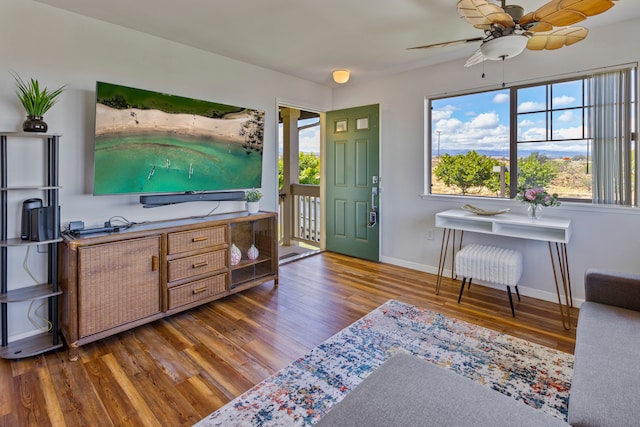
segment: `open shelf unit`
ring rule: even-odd
[[[26,133],[0,133],[0,165],[2,169],[0,176],[0,315],[1,327],[0,358],[17,359],[35,355],[62,347],[59,335],[58,308],[58,297],[61,293],[58,286],[58,243],[62,240],[57,236],[51,240],[34,242],[15,238],[9,238],[8,221],[8,192],[37,190],[44,193],[46,206],[59,206],[58,165],[60,135],[54,134]],[[8,145],[10,140],[26,139],[40,139],[45,143],[46,161],[46,184],[31,186],[10,186],[8,180]],[[15,247],[24,247],[30,245],[47,246],[47,283],[21,287],[11,286],[8,277],[9,266],[8,261],[8,249]],[[48,332],[35,335],[27,338],[9,342],[8,329],[9,325],[8,306],[12,303],[26,302],[41,299],[48,299],[48,320],[51,326]],[[52,209],[55,233],[59,233],[59,209]]]
[[[532,220],[523,215],[507,214],[488,216],[477,215],[461,209],[454,209],[437,213],[435,223],[436,227],[452,229],[503,236],[564,243],[569,242],[571,235],[571,220],[564,218],[555,218],[551,217]]]
[[[248,221],[232,223],[230,229],[230,242],[240,249],[242,256],[239,263],[231,266],[231,290],[242,290],[245,284],[255,284],[256,282],[272,280],[277,269],[277,247],[274,247],[275,221],[275,217],[270,217]],[[248,254],[249,250],[253,246],[258,250],[258,256],[254,260],[250,259]]]

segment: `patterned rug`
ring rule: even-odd
[[[296,426],[313,425],[333,406],[340,401],[368,375],[396,352],[407,352],[418,356],[562,419],[566,419],[573,360],[572,355],[551,349],[437,313],[393,300],[389,301],[327,340],[307,354],[268,378],[196,424],[198,427],[221,426]]]

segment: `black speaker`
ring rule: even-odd
[[[42,199],[32,198],[33,199],[28,199],[23,202],[22,209],[21,235],[21,239],[26,240],[31,240],[32,218],[31,219],[33,209],[40,208],[44,205]]]
[[[59,207],[51,206],[44,207],[41,207],[30,210],[31,216],[31,228],[30,241],[43,241],[55,239],[59,237],[59,230],[54,221],[54,217],[55,209],[58,209],[58,215],[59,213]]]

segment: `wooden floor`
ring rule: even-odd
[[[72,363],[66,350],[18,361],[0,361],[0,426],[189,426],[204,417],[389,299],[395,299],[430,309],[567,352],[573,352],[576,330],[566,331],[562,328],[559,311],[555,304],[524,297],[516,306],[516,318],[512,318],[505,292],[478,286],[466,291],[461,304],[457,305],[458,283],[446,279],[439,296],[434,295],[435,276],[390,265],[373,263],[329,253],[323,253],[281,266],[280,287],[274,288],[270,282],[247,291],[80,348],[78,361]]]

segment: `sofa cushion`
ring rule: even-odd
[[[593,302],[584,302],[580,308],[576,340],[574,370],[569,403],[569,423],[574,426],[622,426],[637,425],[640,419],[640,369],[637,364],[640,353],[640,312]]]
[[[568,426],[564,422],[552,416],[455,373],[411,355],[399,353],[388,360],[372,373],[321,419],[317,426],[338,426],[342,427],[357,426],[472,426],[476,427],[481,426]]]

